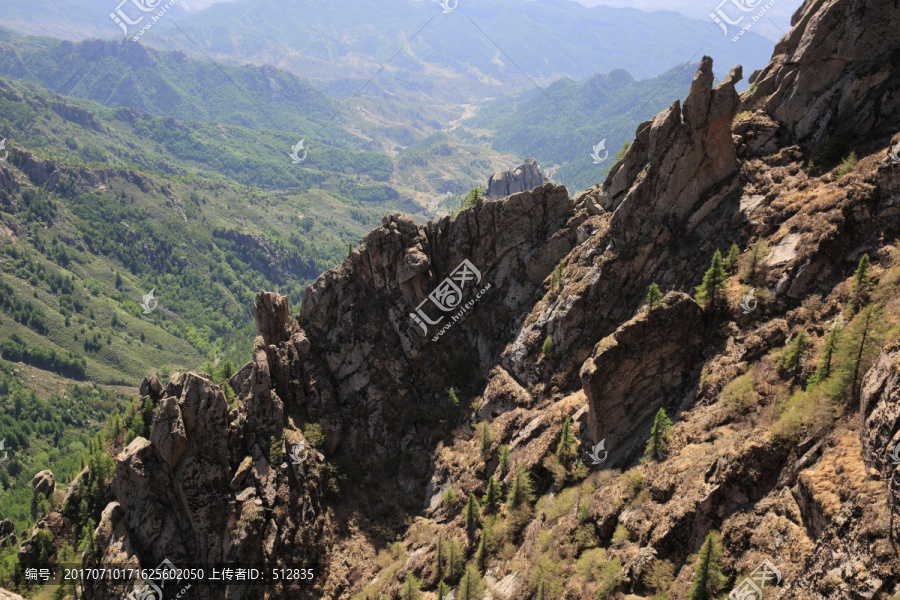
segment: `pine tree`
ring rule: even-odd
[[[486,572],[486,567],[489,550],[488,541],[488,537],[490,533],[489,527],[485,526],[482,530],[478,547],[474,559],[477,567],[482,574]]]
[[[448,400],[451,410],[456,410],[459,406],[459,400],[455,390],[452,386],[449,391]]]
[[[421,583],[419,579],[410,573],[407,576],[401,587],[400,594],[400,600],[421,600],[422,596],[420,591]]]
[[[670,438],[672,422],[668,417],[664,409],[660,408],[656,414],[644,455],[643,462],[648,462],[651,460],[660,460],[668,450],[668,442]]]
[[[498,481],[491,477],[490,476],[486,492],[482,499],[486,506],[488,511],[492,513],[496,511],[501,501],[502,495],[502,489]]]
[[[498,468],[500,472],[500,479],[502,479],[509,473],[510,459],[510,449],[508,445],[502,445],[498,450],[498,462],[499,460]]]
[[[727,256],[724,261],[724,265],[726,270],[730,273],[734,273],[738,265],[740,254],[740,250],[739,246],[735,243],[733,243],[730,248]]]
[[[447,552],[445,578],[452,581],[458,578],[464,566],[462,550],[458,541],[454,536],[449,541],[447,547]]]
[[[437,600],[444,600],[444,597],[451,591],[448,587],[444,582],[442,578],[438,584],[436,591],[436,596]]]
[[[871,269],[871,262],[868,254],[864,254],[859,261],[857,269],[854,275],[852,286],[850,306],[852,312],[855,313],[859,311],[865,303],[868,297],[868,292],[872,285],[870,273]]]
[[[721,543],[716,532],[710,531],[699,554],[698,561],[693,580],[693,586],[689,595],[689,600],[712,600],[723,585],[725,581],[718,562],[722,555]]]
[[[519,468],[516,473],[515,477],[509,491],[507,499],[507,504],[510,509],[514,509],[524,504],[529,505],[534,498],[533,487],[527,471],[523,468]]]
[[[860,384],[861,378],[864,373],[863,364],[868,363],[877,352],[880,344],[880,324],[883,318],[880,307],[874,306],[868,306],[860,313],[847,330],[847,335],[843,336],[839,358],[841,379],[845,387],[850,390],[852,401],[858,401],[860,393]]]
[[[708,308],[714,308],[720,301],[727,275],[724,268],[721,252],[717,249],[712,260],[711,265],[704,275],[702,283],[697,289],[697,298],[698,302],[705,302]]]
[[[470,534],[473,532],[477,525],[480,510],[480,506],[474,494],[475,493],[470,493],[468,499],[465,511],[466,519],[466,527]]]
[[[479,449],[482,454],[488,453],[492,441],[492,437],[490,424],[486,421],[481,423],[479,439]]]
[[[808,380],[807,389],[822,382],[830,376],[832,371],[832,363],[840,329],[839,327],[833,327],[826,336],[822,358],[816,371]]]
[[[810,349],[810,342],[806,332],[801,330],[794,338],[791,343],[785,350],[778,362],[779,368],[785,373],[790,373],[794,371],[801,365],[803,360]]]
[[[468,566],[460,582],[459,595],[459,600],[482,600],[485,588],[479,573],[473,566]]]
[[[741,273],[741,281],[754,287],[760,287],[764,282],[766,273],[764,262],[769,250],[764,239],[760,239],[751,247]]]
[[[438,532],[438,536],[435,551],[435,572],[438,577],[442,577],[444,572],[443,565],[443,561],[445,549],[444,547],[442,534]]]
[[[646,302],[651,312],[654,307],[663,297],[663,295],[659,287],[656,283],[652,283],[649,287]]]
[[[572,421],[571,417],[566,417],[562,427],[562,430],[556,451],[556,455],[562,460],[569,460],[574,457],[574,450],[575,442],[571,432],[571,427]]]

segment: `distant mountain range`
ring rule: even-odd
[[[724,68],[741,62],[749,72],[767,63],[773,43],[750,31],[734,44],[709,20],[692,19],[672,12],[647,13],[636,10],[601,6],[590,8],[569,0],[459,2],[458,8],[444,15],[436,1],[387,0],[377,3],[361,0],[311,0],[300,3],[285,3],[272,0],[243,0],[238,2],[218,3],[196,13],[176,4],[142,39],[140,43],[181,50],[189,54],[225,62],[275,65],[300,75],[334,96],[351,96],[377,74],[365,93],[398,100],[470,101],[498,96],[531,86],[529,78],[544,85],[564,77],[580,80],[597,73],[623,68],[639,79],[660,75],[674,66],[709,54]],[[122,40],[122,32],[109,16],[116,4],[81,0],[66,5],[65,10],[47,0],[38,0],[26,5],[0,7],[0,23],[17,31],[33,31],[36,22],[42,34],[72,37],[73,28],[85,36],[91,35]]]

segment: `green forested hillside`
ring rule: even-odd
[[[165,380],[172,371],[212,371],[219,380],[247,360],[255,330],[251,309],[256,292],[263,289],[289,294],[297,308],[305,288],[319,273],[343,260],[352,246],[389,212],[419,210],[386,184],[393,169],[389,156],[311,144],[307,161],[291,165],[288,137],[282,132],[176,119],[80,100],[78,105],[32,84],[0,79],[0,137],[10,151],[0,163],[0,438],[13,459],[0,467],[0,516],[13,519],[20,529],[27,520],[34,472],[49,467],[63,483],[79,470],[91,438],[104,422],[113,427],[142,378],[155,373]],[[152,289],[155,302],[144,300]]]
[[[10,158],[0,166],[1,218],[7,235],[0,237],[0,302],[4,315],[0,344],[14,334],[20,337],[6,353],[41,363],[50,370],[106,383],[135,383],[160,365],[189,369],[217,356],[243,361],[252,331],[250,307],[258,289],[280,289],[298,302],[306,284],[346,256],[348,244],[357,242],[385,212],[399,209],[399,194],[382,182],[392,171],[391,160],[382,155],[327,148],[298,166],[275,147],[278,133],[265,134],[234,126],[182,122],[125,110],[99,109],[96,114],[26,85],[7,82],[0,85],[0,136],[9,139]],[[153,288],[160,308],[144,316],[138,303]],[[57,359],[35,358],[15,345],[55,350]],[[333,171],[315,167],[326,162]]]

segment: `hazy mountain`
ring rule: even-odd
[[[178,21],[178,29],[166,21],[153,31],[151,43],[198,53],[197,45],[214,58],[276,64],[321,84],[328,82],[331,93],[353,93],[390,60],[389,66],[376,79],[382,94],[458,100],[496,95],[511,87],[531,87],[519,67],[535,80],[548,82],[564,77],[579,79],[618,68],[627,70],[638,79],[657,75],[682,62],[697,58],[700,52],[714,56],[723,67],[741,63],[749,70],[762,66],[768,58],[772,43],[759,36],[747,33],[737,44],[723,38],[716,25],[673,13],[646,13],[636,10],[605,7],[588,8],[567,0],[545,0],[525,3],[513,0],[461,3],[455,11],[443,15],[437,3],[406,0],[388,0],[376,4],[361,0],[334,3],[323,0],[287,4],[266,0],[248,0],[218,5]]]
[[[645,11],[675,11],[692,18],[710,20],[710,15],[718,6],[720,0],[711,1],[707,0],[574,0],[579,3],[589,7],[604,6],[623,8],[633,8]],[[765,12],[765,18],[754,25],[753,31],[774,41],[780,39],[791,27],[791,18],[794,12],[802,4],[802,0],[779,0]],[[760,3],[757,10],[762,10],[766,4]]]

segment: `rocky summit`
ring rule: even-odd
[[[749,76],[750,90],[738,94],[743,69],[720,70],[709,56],[700,59],[688,95],[638,127],[633,140],[602,182],[578,195],[545,180],[534,160],[491,178],[483,197],[454,215],[422,225],[402,214],[387,216],[341,263],[310,284],[296,315],[288,297],[262,291],[253,306],[257,329],[252,360],[219,386],[205,372],[146,379],[141,388],[141,410],[153,415],[150,435],[113,445],[114,467],[86,465],[61,502],[34,526],[65,540],[81,505],[96,510],[96,526],[82,566],[230,565],[312,570],[311,578],[281,578],[264,586],[195,584],[194,598],[372,600],[456,597],[500,600],[777,598],[801,600],[896,600],[900,594],[900,163],[890,152],[900,145],[900,5],[894,0],[806,0],[767,67]],[[110,580],[83,580],[83,598],[119,598],[131,590]],[[35,507],[56,488],[52,472],[34,476]],[[19,557],[34,565],[53,561],[30,540],[19,546]]]

